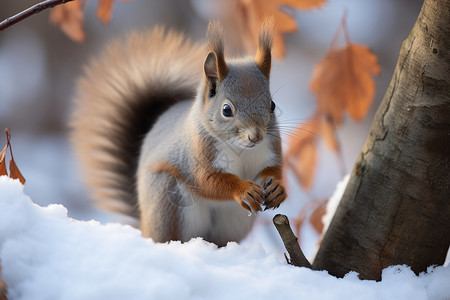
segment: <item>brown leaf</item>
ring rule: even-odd
[[[83,27],[83,11],[84,1],[80,0],[76,0],[74,1],[65,3],[57,6],[52,9],[50,15],[50,21],[54,23],[64,31],[71,39],[75,41],[80,42],[85,40],[85,33]]]
[[[299,240],[299,244],[301,241],[301,229],[303,225],[307,215],[311,208],[314,202],[313,201],[309,201],[303,206],[298,215],[294,220],[294,228],[295,234],[298,238]]]
[[[325,200],[317,202],[317,206],[315,208],[312,212],[309,219],[310,224],[311,224],[318,234],[321,234],[323,230],[324,226],[322,219],[323,215],[325,215],[326,211],[326,206],[327,200]]]
[[[6,164],[6,160],[7,144],[0,153],[0,176],[6,175],[7,176]]]
[[[300,123],[297,127],[293,132],[289,134],[288,144],[289,146],[288,150],[286,154],[288,156],[296,156],[301,150],[304,144],[314,142],[314,144],[320,129],[320,122],[315,114],[312,118],[303,123]]]
[[[104,24],[105,24],[109,23],[110,20],[112,15],[114,0],[99,0],[98,5],[97,14],[97,18]]]
[[[363,45],[351,44],[349,50],[354,58],[353,65],[354,71],[354,75],[352,78],[354,81],[355,89],[357,86],[357,93],[353,100],[348,100],[347,110],[350,116],[357,121],[364,119],[372,103],[375,92],[375,83],[371,75],[380,75],[381,69],[377,61],[377,58],[368,47]]]
[[[306,216],[305,215],[303,212],[303,209],[302,209],[297,217],[297,218],[294,219],[294,232],[297,237],[299,241],[299,244],[301,241],[301,229],[302,227]]]
[[[337,48],[332,47],[325,56],[314,68],[313,74],[310,85],[311,90],[316,93],[318,104],[318,113],[329,116],[336,125],[342,124],[342,115],[345,110],[355,120],[360,121],[365,117],[372,102],[375,92],[375,84],[372,75],[380,73],[380,68],[377,62],[377,58],[366,46],[349,43],[343,47]]]
[[[325,142],[326,145],[332,150],[336,152],[340,152],[340,148],[338,140],[337,141],[336,136],[335,127],[327,120],[325,119],[320,122],[320,128],[321,136]]]
[[[302,150],[299,154],[297,158],[296,170],[300,177],[299,177],[301,185],[304,189],[308,189],[312,186],[312,182],[315,174],[315,170],[317,159],[317,154],[315,142],[311,141],[310,143],[305,143]]]
[[[312,199],[303,206],[298,215],[294,220],[294,225],[295,233],[298,238],[300,243],[301,235],[301,229],[306,219],[310,221],[309,222],[317,233],[321,233],[323,229],[323,224],[321,220],[322,216],[326,213],[326,208],[325,210],[327,200],[320,201]]]
[[[280,5],[287,6],[301,10],[310,10],[322,7],[326,2],[328,0],[282,0]]]
[[[25,179],[19,170],[13,158],[9,162],[9,170],[10,178],[17,179],[24,185],[26,180]]]
[[[7,288],[5,283],[2,279],[2,271],[1,260],[0,262],[0,300],[7,300],[6,293],[7,295]]]
[[[11,158],[9,162],[9,177],[15,179],[19,179],[22,184],[25,184],[25,179],[20,172],[14,160],[11,143],[11,133],[9,128],[5,128],[5,132],[7,139],[7,143],[5,147],[0,153],[0,171],[3,172],[3,168],[6,168],[4,164],[5,164],[5,159],[7,150],[9,147]],[[7,175],[7,173],[5,169],[3,175]],[[1,173],[0,173],[1,176],[3,174]]]
[[[237,14],[241,29],[240,32],[247,36],[243,41],[251,41],[247,45],[248,50],[254,51],[257,47],[259,26],[267,16],[273,16],[275,25],[275,29],[273,55],[278,58],[283,58],[285,54],[285,44],[282,34],[287,33],[292,33],[298,30],[296,22],[292,16],[280,8],[285,7],[289,7],[297,9],[307,10],[321,6],[327,1],[325,0],[246,0],[239,0],[237,4]]]
[[[291,134],[288,144],[289,144],[289,148],[286,154],[286,158],[287,166],[291,168],[303,188],[308,190],[311,186],[315,173],[315,168],[317,159],[316,140],[316,135],[314,132],[319,125],[317,120],[313,119],[301,125]]]

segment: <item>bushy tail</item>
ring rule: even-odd
[[[71,124],[73,129],[71,139],[82,166],[83,177],[92,190],[92,196],[102,207],[112,211],[123,213],[134,217],[138,217],[135,181],[140,146],[143,138],[161,113],[178,101],[194,97],[202,75],[202,64],[205,54],[203,47],[192,43],[181,35],[158,27],[149,32],[131,34],[124,42],[117,41],[109,46],[99,59],[93,60],[85,70],[85,76],[78,81],[77,107],[72,116]]]

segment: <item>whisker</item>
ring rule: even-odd
[[[287,145],[288,145],[290,144],[286,141],[280,136],[269,133],[267,133],[267,135],[280,140],[282,142]]]
[[[320,131],[311,130],[303,128],[296,128],[294,129],[290,128],[276,127],[269,130],[276,130],[280,132],[281,133],[293,134],[296,132],[306,132],[315,135],[319,135],[320,137]]]
[[[283,83],[274,93],[272,93],[271,97],[273,98],[278,91],[285,86],[288,82]]]
[[[305,131],[306,134],[307,132],[307,135],[302,135],[295,133],[290,132],[284,133],[285,136],[290,137],[297,139],[303,139],[308,136],[312,136],[316,137],[317,136],[321,136],[315,133],[311,132],[309,132]]]
[[[311,119],[305,118],[307,119],[303,118],[292,118],[288,119],[280,118],[278,119],[279,123],[280,121],[287,122],[285,121],[290,122],[302,122],[310,120]]]
[[[283,125],[291,125],[300,126],[313,127],[317,127],[320,125],[318,124],[312,124],[305,122],[289,122],[279,121],[278,124]]]

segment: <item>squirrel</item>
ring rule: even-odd
[[[166,242],[172,240],[188,241],[195,236],[224,247],[229,241],[241,241],[251,229],[255,220],[255,212],[270,208],[276,208],[286,199],[286,190],[282,183],[281,140],[269,86],[273,37],[273,22],[264,21],[259,32],[259,44],[255,58],[225,59],[222,26],[216,22],[209,22],[206,45],[192,42],[182,34],[159,27],[129,35],[124,42],[113,42],[98,59],[93,59],[78,82],[78,92],[75,100],[76,106],[71,119],[72,132],[71,140],[81,164],[85,180],[92,190],[92,196],[104,208],[137,218],[143,236],[152,238],[156,242]]]

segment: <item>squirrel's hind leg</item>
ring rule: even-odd
[[[140,211],[140,226],[143,236],[152,238],[156,242],[166,242],[172,240],[182,240],[181,226],[180,221],[180,209],[183,205],[183,200],[176,179],[168,174],[148,174],[145,179],[141,180],[138,186],[138,199]]]

